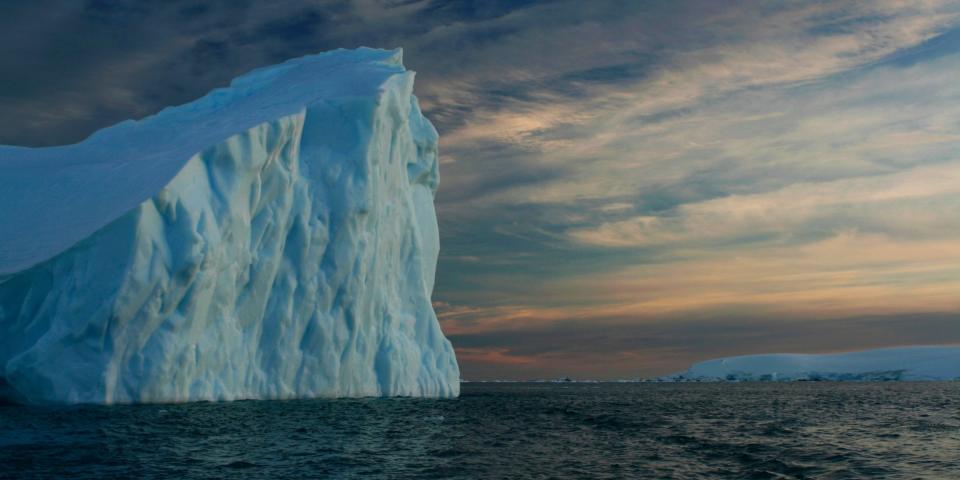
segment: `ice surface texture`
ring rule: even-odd
[[[795,354],[772,354],[743,356],[715,359],[695,364],[686,372],[662,378],[666,380],[762,380],[776,381],[809,380],[947,380],[960,379],[960,346],[915,346],[888,348],[848,353],[815,355]]]
[[[39,149],[0,146],[0,388],[19,401],[108,403],[353,396],[457,396],[460,375],[452,347],[440,329],[430,301],[439,246],[433,199],[438,180],[436,129],[422,116],[412,92],[414,74],[403,69],[400,51],[360,49],[304,57],[250,73],[192,103],[168,109],[138,122],[128,121],[100,131],[77,145]]]

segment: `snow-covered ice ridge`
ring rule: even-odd
[[[439,246],[433,198],[438,183],[437,132],[422,115],[412,91],[414,74],[403,69],[401,51],[359,49],[328,52],[253,71],[191,103],[171,108],[139,121],[127,121],[97,132],[79,144],[48,148],[0,147],[0,389],[3,395],[24,402],[109,403],[352,396],[458,396],[459,371],[451,345],[440,329],[430,301]]]
[[[912,346],[888,348],[837,354],[769,354],[741,356],[715,359],[695,364],[685,372],[661,377],[662,381],[786,381],[809,380],[855,381],[874,380],[960,380],[960,346]]]

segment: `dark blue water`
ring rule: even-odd
[[[253,401],[178,405],[50,407],[0,406],[0,477],[9,478],[427,478],[960,478],[960,382],[945,383],[642,384],[464,384],[462,397],[455,400],[384,399],[348,400]]]

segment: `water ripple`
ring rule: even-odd
[[[44,407],[0,406],[0,478],[316,478],[732,478],[755,479],[852,478],[960,478],[960,383],[663,384],[465,384],[460,400],[390,399],[255,401],[177,405]]]

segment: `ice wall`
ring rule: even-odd
[[[44,149],[0,147],[0,385],[6,396],[25,402],[140,402],[388,395],[455,396],[459,394],[459,373],[452,347],[442,334],[430,302],[439,245],[433,198],[437,183],[437,133],[421,113],[412,94],[413,73],[403,70],[400,52],[363,49],[310,56],[251,73],[193,103],[169,109],[139,122],[126,122],[101,131],[77,145]]]

